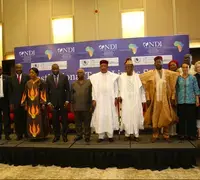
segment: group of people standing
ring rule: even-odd
[[[196,139],[197,131],[196,127],[199,127],[199,120],[199,99],[200,91],[198,86],[200,70],[200,62],[198,62],[194,65],[191,65],[191,56],[187,54],[184,57],[184,61],[180,68],[178,66],[178,62],[174,60],[169,62],[169,69],[163,69],[163,59],[160,55],[154,58],[154,63],[155,69],[139,75],[134,72],[134,65],[131,58],[127,58],[125,62],[125,73],[123,73],[119,76],[108,71],[108,61],[102,60],[100,63],[100,73],[95,74],[90,77],[92,85],[92,105],[94,109],[91,125],[99,135],[98,142],[102,142],[106,134],[111,143],[113,140],[113,130],[125,130],[125,140],[129,140],[132,139],[131,135],[133,135],[133,140],[139,141],[139,130],[147,127],[151,127],[153,131],[151,142],[153,143],[159,139],[159,135],[162,133],[163,137],[167,142],[171,142],[170,135],[174,135],[178,134],[181,140],[188,139],[192,140]],[[118,103],[120,103],[121,111],[121,115],[117,114]],[[119,118],[121,118],[121,125],[119,128]],[[200,137],[199,128],[198,130],[198,138]],[[143,110],[145,106],[146,108],[143,116]]]
[[[0,126],[4,121],[4,131],[6,140],[11,140],[10,136],[11,132],[11,128],[9,116],[9,112],[14,112],[15,132],[17,136],[16,140],[20,140],[25,137],[26,138],[45,138],[49,132],[49,128],[48,111],[52,112],[52,120],[54,135],[53,142],[59,141],[61,133],[64,142],[67,142],[67,128],[68,124],[67,117],[67,107],[70,100],[70,87],[68,77],[59,72],[59,67],[56,63],[52,67],[52,74],[47,77],[46,81],[44,81],[38,77],[39,73],[38,69],[33,67],[29,71],[29,76],[23,73],[22,64],[16,64],[15,69],[16,75],[9,77],[2,74],[2,67],[0,67],[0,109],[3,115],[3,121],[1,117]],[[59,116],[63,117],[62,118],[62,126],[60,126]],[[0,138],[2,134],[2,128],[0,130]]]
[[[114,142],[113,134],[115,130],[125,130],[125,140],[132,139],[139,142],[139,130],[149,126],[153,129],[152,144],[159,139],[159,134],[162,132],[164,139],[170,143],[170,135],[174,135],[178,134],[181,140],[187,139],[194,140],[197,134],[200,139],[200,110],[199,106],[200,86],[200,61],[191,67],[191,55],[186,55],[180,69],[178,66],[178,62],[174,60],[169,63],[169,70],[163,69],[163,60],[161,56],[154,57],[154,63],[155,69],[139,75],[134,70],[134,65],[131,58],[127,58],[125,62],[125,72],[120,75],[108,71],[108,60],[100,60],[100,72],[90,76],[88,80],[85,79],[85,73],[83,69],[77,70],[77,81],[73,82],[70,89],[69,82],[67,76],[59,72],[59,66],[56,64],[52,65],[52,74],[47,77],[46,81],[41,80],[38,76],[39,72],[37,68],[31,68],[29,72],[29,76],[23,73],[21,64],[16,64],[16,74],[10,78],[2,74],[2,67],[0,67],[0,111],[3,112],[4,131],[6,140],[11,140],[10,135],[11,131],[9,117],[9,112],[14,112],[15,116],[15,129],[18,141],[24,137],[33,138],[43,138],[48,135],[49,129],[48,112],[52,112],[52,122],[54,134],[53,142],[59,141],[61,135],[64,142],[68,141],[67,135],[68,133],[68,107],[70,102],[71,110],[75,116],[75,123],[77,135],[75,141],[85,138],[86,143],[90,141],[91,133],[91,127],[98,135],[98,143],[103,142],[107,135],[109,142]],[[2,119],[0,122],[0,136],[2,133]],[[144,107],[147,107],[143,115]],[[58,120],[61,116],[61,121]]]
[[[196,138],[200,139],[200,112],[199,101],[200,89],[199,91],[200,85],[200,61],[197,61],[194,66],[191,63],[192,59],[190,54],[186,54],[184,57],[184,60],[180,68],[178,68],[178,62],[174,60],[169,63],[169,70],[176,72],[178,76],[176,84],[176,106],[173,106],[174,110],[177,112],[178,118],[177,117],[174,124],[170,126],[170,132],[169,132],[172,136],[178,134],[180,139],[182,140],[186,139],[195,140]]]

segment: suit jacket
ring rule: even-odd
[[[53,74],[48,76],[46,80],[47,88],[47,103],[51,103],[54,107],[64,107],[64,103],[67,101],[70,101],[70,88],[68,78],[66,75],[60,73],[59,76],[57,88],[54,80],[54,76]]]
[[[80,84],[79,81],[76,81],[72,83],[71,90],[71,103],[74,111],[89,111],[92,105],[92,85],[90,81],[91,80],[84,80],[83,84]]]
[[[9,102],[9,76],[6,75],[2,75],[3,79],[3,91],[4,95],[3,99],[5,104],[8,104]]]
[[[28,80],[29,80],[29,76],[26,74],[22,73],[21,81],[20,85],[17,78],[17,75],[14,75],[10,77],[9,89],[10,95],[10,104],[12,104],[16,107],[20,106],[21,102],[21,100],[23,93],[25,89],[25,86]]]

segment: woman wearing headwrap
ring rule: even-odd
[[[177,72],[179,74],[178,68],[179,66],[178,61],[174,60],[171,60],[168,64],[168,69],[174,72]],[[174,136],[177,135],[177,130],[175,129],[177,129],[176,125],[177,119],[173,121],[174,123],[173,124],[169,126],[169,134],[170,136]],[[175,104],[174,106],[173,104],[173,108],[175,112],[177,111],[176,108]]]
[[[26,83],[25,90],[23,94],[21,102],[22,106],[24,106],[27,111],[27,131],[29,138],[35,139],[39,138],[43,138],[47,136],[48,132],[48,124],[46,118],[46,90],[45,83],[38,77],[39,73],[38,69],[34,67],[29,70],[29,72],[30,80]]]
[[[178,66],[178,61],[174,60],[171,60],[168,64],[168,69],[175,72],[178,72],[178,68],[179,64]]]

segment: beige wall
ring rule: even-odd
[[[0,19],[3,23],[4,33],[4,54],[13,51],[14,47],[21,46],[44,44],[52,43],[51,17],[74,16],[74,38],[76,42],[101,39],[121,38],[121,20],[120,13],[126,11],[143,9],[145,12],[145,35],[148,36],[167,35],[180,34],[189,34],[192,41],[199,41],[200,37],[199,28],[200,30],[199,15],[200,0],[0,0],[4,3],[0,4],[1,11],[0,15]],[[93,13],[95,9],[99,10],[98,14]]]

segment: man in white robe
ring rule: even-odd
[[[118,130],[119,126],[117,110],[118,94],[118,75],[109,71],[108,70],[108,61],[104,60],[103,60],[101,61],[100,62],[100,70],[101,72],[94,74],[90,76],[90,80],[92,84],[92,99],[93,99],[92,103],[94,110],[91,122],[91,126],[99,136],[97,142],[101,143],[104,139],[106,133],[109,139],[109,142],[113,142],[113,134],[114,130]]]
[[[139,141],[139,129],[144,129],[144,128],[143,105],[141,104],[146,102],[145,92],[138,74],[134,72],[134,66],[132,60],[128,58],[125,63],[125,67],[126,73],[122,73],[120,76],[119,81],[119,100],[121,103],[122,112],[121,116],[122,120],[122,127],[125,131],[125,141],[129,140],[131,139],[130,135],[134,135],[134,140]]]

